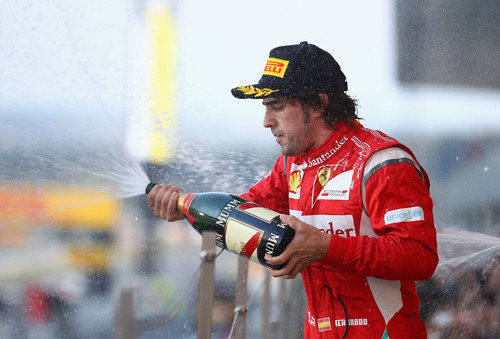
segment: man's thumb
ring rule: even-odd
[[[297,218],[293,216],[284,214],[280,214],[280,217],[281,221],[287,224],[294,229],[296,229],[296,225],[295,220],[297,220]]]

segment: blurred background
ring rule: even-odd
[[[500,2],[496,1],[333,1],[165,1],[147,0],[59,1],[0,1],[0,338],[110,338],[116,336],[115,318],[118,293],[125,288],[135,289],[135,317],[142,318],[167,312],[183,296],[175,318],[159,328],[137,334],[140,338],[195,337],[196,284],[201,238],[186,222],[166,223],[149,214],[143,190],[149,179],[178,185],[188,192],[217,191],[241,193],[269,171],[280,151],[270,133],[262,127],[263,107],[258,100],[239,101],[229,94],[232,87],[257,82],[272,47],[308,41],[332,53],[348,78],[350,95],[357,99],[364,126],[381,130],[411,147],[430,176],[437,228],[442,235],[441,264],[434,278],[421,284],[422,312],[431,338],[454,334],[479,337],[500,335],[499,293],[500,181]],[[216,306],[213,337],[227,338],[231,328],[237,256],[224,252],[217,260]],[[248,337],[261,337],[260,303],[264,269],[250,263]],[[278,294],[279,283],[272,279],[273,296]],[[279,312],[271,312],[271,322],[277,323]]]

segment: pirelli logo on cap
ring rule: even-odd
[[[275,58],[268,58],[263,74],[268,75],[274,76],[282,78],[284,77],[289,61]]]

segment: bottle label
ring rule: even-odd
[[[231,252],[244,256],[257,263],[265,265],[264,255],[268,254],[272,256],[277,255],[282,251],[281,243],[287,226],[279,220],[279,213],[263,207],[253,202],[247,201],[233,195],[232,199],[224,202],[223,206],[219,211],[213,223],[218,232],[217,243],[219,246],[227,248]]]
[[[276,212],[260,206],[257,204],[253,202],[247,202],[242,204],[237,208],[243,212],[252,216],[268,223],[272,223],[271,222],[275,217],[279,215],[280,214]]]
[[[257,249],[263,236],[264,231],[238,220],[232,218],[228,218],[227,223],[226,232],[225,236],[226,246],[229,251],[248,257],[252,261],[258,262],[257,255]]]
[[[226,247],[231,251],[249,258],[249,259],[258,263],[258,249],[264,236],[264,230],[260,228],[253,226],[255,219],[259,220],[265,224],[271,224],[274,218],[279,215],[277,212],[264,208],[253,202],[245,202],[238,205],[235,209],[240,212],[245,213],[242,215],[247,215],[247,218],[241,218],[241,214],[238,219],[228,217],[225,230]],[[266,253],[272,255],[274,249],[269,249],[270,245],[274,248],[274,243],[268,239],[265,248]]]

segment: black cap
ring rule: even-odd
[[[339,65],[331,54],[316,46],[302,41],[301,44],[277,47],[271,50],[262,76],[257,85],[240,86],[232,89],[231,92],[234,97],[243,99],[246,98],[259,99],[272,96],[281,95],[299,96],[308,94],[319,93],[329,93],[343,91],[347,91],[347,85],[346,78]]]

